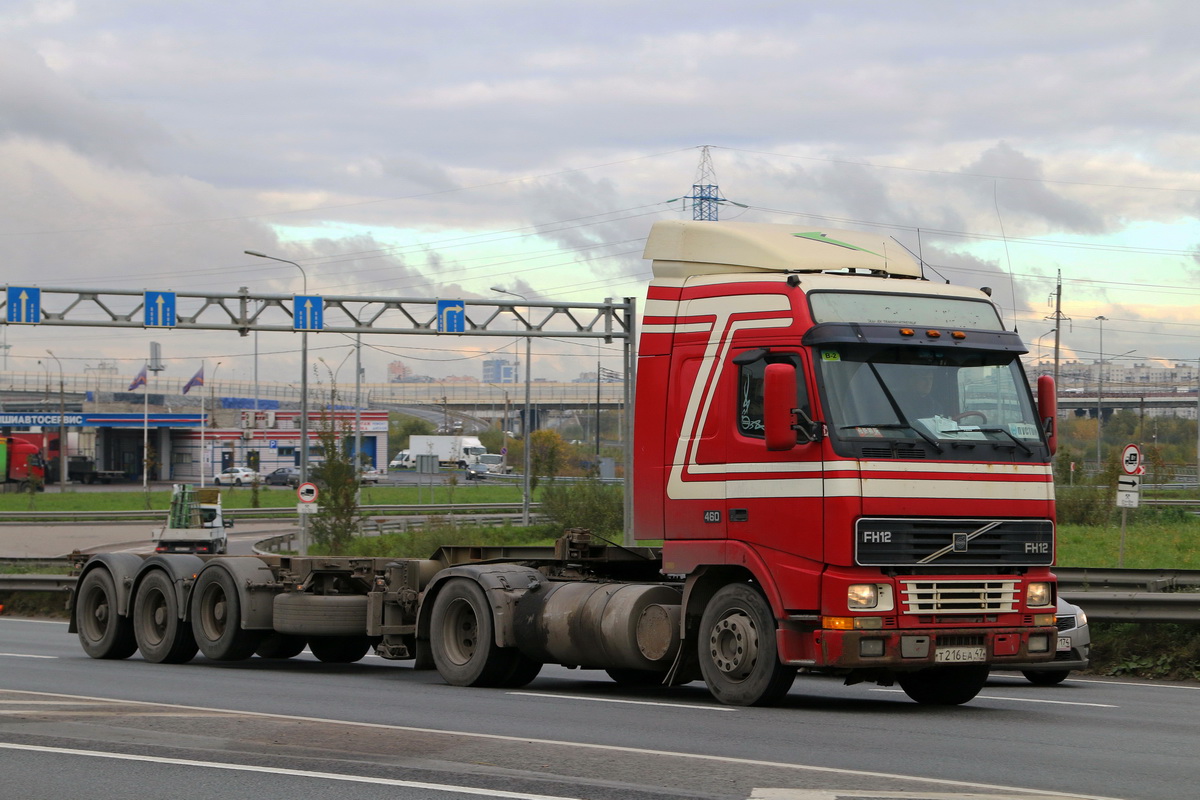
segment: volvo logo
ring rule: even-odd
[[[967,552],[970,538],[970,534],[957,532],[952,534],[952,550],[956,553],[963,553]]]

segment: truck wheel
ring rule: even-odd
[[[1069,674],[1069,670],[1060,670],[1056,671],[1022,671],[1023,676],[1030,682],[1039,686],[1049,686],[1056,685],[1064,681]]]
[[[774,617],[764,597],[749,584],[730,584],[719,590],[708,603],[701,621],[698,652],[702,674],[711,694],[723,703],[742,706],[768,705],[777,701],[787,693],[794,681],[795,669],[780,663],[777,656]]]
[[[137,645],[145,661],[156,663],[187,663],[197,654],[198,647],[189,624],[180,618],[178,602],[173,583],[166,573],[160,570],[156,570],[145,576],[141,583],[134,603],[133,628]]]
[[[983,687],[989,674],[989,668],[986,664],[927,668],[916,672],[898,674],[897,680],[904,692],[916,702],[929,705],[960,705],[973,699]]]
[[[367,637],[361,636],[314,636],[309,641],[309,647],[314,656],[324,663],[346,664],[358,662],[368,653],[372,641]]]
[[[254,653],[258,656],[265,659],[289,659],[301,653],[307,645],[305,637],[271,632],[264,637]]]
[[[543,666],[542,662],[531,659],[515,648],[500,648],[501,652],[509,652],[511,661],[505,675],[497,682],[497,686],[503,688],[519,688],[525,686],[536,678]]]
[[[366,634],[367,612],[367,597],[363,595],[317,595],[295,592],[277,594],[273,602],[273,626],[278,632],[306,636],[362,636]]]
[[[494,625],[490,608],[483,591],[473,580],[457,578],[447,582],[434,601],[430,632],[430,641],[434,662],[439,673],[450,685],[467,686],[499,686],[507,679],[512,679],[514,670],[513,659],[518,654],[515,648],[500,648],[495,644]]]
[[[118,616],[116,587],[110,574],[104,569],[94,569],[80,582],[76,605],[76,618],[78,629],[78,637],[85,652],[94,659],[124,659],[133,654],[138,646],[134,635],[132,622],[126,617]]]
[[[253,654],[265,635],[263,631],[249,631],[241,628],[241,600],[232,576],[222,568],[206,569],[201,573],[193,589],[190,612],[192,630],[200,651],[207,657],[216,661],[235,661],[247,659]]]

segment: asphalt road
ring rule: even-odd
[[[550,668],[521,691],[447,687],[437,675],[371,656],[352,666],[323,665],[307,654],[283,663],[253,659],[235,664],[214,664],[201,658],[178,666],[87,659],[63,624],[0,618],[0,759],[5,777],[0,796],[178,797],[225,798],[261,789],[267,797],[394,797],[543,796],[573,798],[771,798],[793,800],[840,797],[1110,797],[1173,800],[1194,793],[1200,686],[1071,679],[1058,687],[1035,687],[1014,674],[995,675],[978,698],[962,708],[919,707],[898,690],[866,685],[845,687],[832,678],[801,677],[779,709],[721,707],[697,684],[670,690],[618,688],[601,673]]]

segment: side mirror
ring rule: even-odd
[[[1055,454],[1057,447],[1057,399],[1055,382],[1053,376],[1043,375],[1038,377],[1037,386],[1037,395],[1038,415],[1043,427],[1050,454]]]
[[[798,443],[795,426],[796,416],[793,410],[797,395],[797,374],[793,365],[785,363],[773,363],[765,366],[764,375],[764,429],[766,447],[770,451],[788,451]]]

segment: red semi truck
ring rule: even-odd
[[[44,490],[45,472],[45,464],[40,449],[35,445],[13,436],[0,437],[0,473],[3,477],[2,483],[16,487],[20,492],[34,488],[39,491]]]
[[[718,701],[736,705],[770,704],[788,691],[798,670],[843,675],[847,682],[897,683],[917,702],[942,705],[966,703],[980,691],[992,666],[1052,660],[1055,644],[1054,511],[1051,469],[1056,413],[1053,382],[1042,377],[1034,402],[1019,359],[1026,349],[984,291],[929,282],[903,248],[876,235],[781,225],[676,221],[655,223],[645,250],[654,267],[641,334],[636,393],[633,519],[636,539],[664,541],[661,547],[610,547],[581,530],[567,531],[553,548],[443,547],[429,559],[97,555],[85,566],[74,598],[71,627],[92,657],[184,662],[199,652],[214,660],[288,657],[307,646],[322,661],[355,661],[372,648],[385,658],[411,659],[455,685],[518,686],[530,682],[545,663],[604,670],[619,683],[676,685],[702,679]]]

